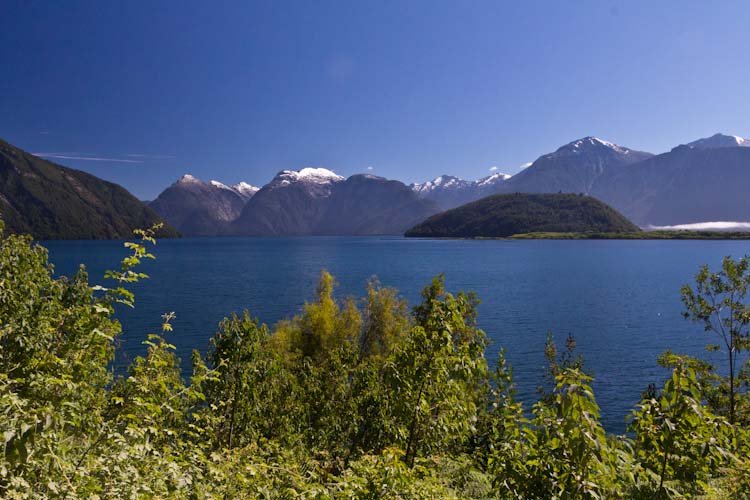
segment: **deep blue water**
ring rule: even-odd
[[[136,309],[118,312],[123,325],[121,363],[144,351],[141,342],[147,333],[159,331],[162,312],[175,311],[174,333],[168,335],[186,364],[194,347],[204,352],[219,320],[233,311],[249,309],[252,315],[270,324],[297,312],[305,300],[311,300],[321,268],[329,270],[340,283],[339,295],[363,296],[367,278],[376,274],[384,285],[396,287],[413,304],[419,300],[419,292],[437,273],[445,273],[448,290],[475,290],[481,299],[479,322],[492,342],[487,356],[494,365],[497,351],[505,346],[523,400],[534,402],[545,364],[543,350],[546,333],[552,331],[561,347],[570,332],[595,379],[594,386],[605,426],[613,432],[624,432],[626,416],[648,383],[661,381],[666,373],[656,363],[657,356],[666,349],[704,355],[704,346],[712,340],[699,326],[681,318],[680,285],[690,282],[702,263],[716,268],[723,256],[750,254],[750,241],[484,241],[407,239],[396,237],[310,237],[302,238],[237,238],[161,240],[154,249],[157,259],[142,266],[152,278],[136,286]],[[125,253],[121,242],[105,241],[45,241],[58,274],[71,274],[82,261],[87,265],[92,283],[100,283],[104,269],[114,268]]]

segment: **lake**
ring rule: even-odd
[[[575,241],[435,240],[394,237],[306,237],[302,238],[221,238],[161,240],[153,250],[158,259],[141,267],[151,278],[136,285],[136,309],[117,312],[124,327],[119,365],[145,351],[141,343],[147,333],[160,331],[161,313],[175,311],[174,332],[167,335],[187,366],[192,348],[204,351],[220,320],[233,311],[249,310],[253,316],[270,325],[297,312],[305,301],[312,299],[321,268],[330,271],[340,284],[338,295],[364,296],[367,279],[376,274],[384,285],[396,287],[411,304],[418,303],[420,290],[438,273],[444,273],[449,291],[474,291],[480,296],[479,323],[491,341],[487,356],[493,365],[499,348],[506,348],[522,400],[534,402],[545,364],[543,353],[546,334],[552,332],[561,348],[568,334],[574,334],[586,367],[595,377],[594,387],[606,428],[613,432],[624,432],[626,417],[650,382],[660,382],[667,373],[656,364],[656,357],[668,347],[677,352],[706,355],[703,347],[715,339],[681,316],[680,285],[691,282],[701,264],[719,267],[722,257],[750,254],[749,241]],[[112,241],[45,241],[58,274],[72,274],[80,263],[86,263],[92,284],[101,283],[104,269],[115,268],[125,253],[122,242]]]

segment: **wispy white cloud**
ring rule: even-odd
[[[720,221],[708,221],[710,222],[691,223],[674,225],[660,226],[655,226],[649,225],[644,228],[648,230],[715,230],[719,231],[742,230],[750,230],[750,222]]]
[[[31,153],[38,157],[57,159],[88,161],[110,162],[125,163],[143,163],[142,160],[114,158],[95,156],[89,156],[73,153],[69,154],[36,152],[38,153]]]
[[[367,169],[369,171],[373,170],[373,167],[372,166],[368,166]]]
[[[131,158],[135,158],[147,160],[163,160],[173,159],[177,158],[173,155],[160,155],[138,154],[128,154],[124,156]]]
[[[489,168],[490,173],[491,172],[494,172],[498,170],[500,168],[497,166],[493,166]]]

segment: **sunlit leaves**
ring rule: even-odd
[[[561,354],[550,340],[546,346],[551,387],[535,405],[525,408],[516,398],[512,371],[502,351],[493,374],[486,368],[484,333],[477,328],[477,302],[473,294],[448,293],[441,275],[426,288],[411,314],[397,292],[371,280],[364,300],[337,298],[333,276],[323,272],[315,297],[296,315],[270,329],[246,313],[229,316],[220,323],[205,357],[194,351],[188,379],[175,353],[174,312],[163,314],[161,332],[145,336],[142,354],[131,361],[124,375],[115,378],[111,369],[120,326],[112,317],[117,303],[134,304],[129,285],[146,276],[134,267],[151,257],[143,245],[154,243],[152,231],[141,231],[139,242],[129,243],[120,270],[107,274],[119,284],[114,290],[89,286],[84,269],[71,278],[54,278],[45,250],[24,237],[7,236],[0,243],[0,498],[308,498],[313,499],[392,498],[415,499],[450,498],[564,499],[631,498],[745,498],[750,487],[750,431],[714,413],[726,408],[726,381],[705,361],[665,353],[659,361],[673,372],[662,388],[648,390],[632,416],[629,436],[614,437],[604,433],[590,376],[584,373],[571,336]],[[726,261],[717,276],[702,269],[695,291],[685,290],[686,306],[710,330],[736,332],[735,353],[744,353],[746,263]],[[737,415],[746,415],[748,398],[737,398]],[[740,366],[737,381],[747,380]]]

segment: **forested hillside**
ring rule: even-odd
[[[145,258],[154,233],[145,231],[140,242],[125,244],[129,252],[118,271],[109,273],[111,288],[92,287],[84,270],[69,278],[54,278],[44,248],[21,235],[0,238],[0,422],[4,451],[0,458],[0,498],[263,498],[370,499],[501,498],[514,499],[747,498],[750,491],[750,404],[748,372],[711,366],[700,360],[665,352],[659,362],[671,373],[663,386],[645,388],[641,401],[635,401],[627,436],[608,436],[600,423],[597,403],[584,362],[576,354],[572,337],[559,352],[550,339],[545,347],[548,384],[533,407],[516,400],[512,371],[501,351],[496,367],[487,366],[485,334],[477,327],[477,297],[470,293],[449,293],[440,275],[422,291],[422,302],[411,309],[395,290],[370,281],[364,298],[336,300],[334,277],[323,271],[315,296],[294,316],[270,329],[247,312],[230,315],[220,323],[206,353],[193,353],[187,381],[170,343],[172,312],[163,316],[163,332],[144,335],[144,355],[133,360],[124,376],[115,376],[110,368],[123,326],[113,316],[116,307],[135,305],[128,285],[142,278],[136,267]],[[745,366],[748,359],[748,306],[739,300],[749,290],[749,261],[726,259],[717,273],[701,268],[694,285],[682,288],[686,315],[706,326],[706,336],[727,351],[732,368]]]
[[[518,234],[542,232],[579,233],[595,232],[612,233],[636,232],[640,229],[615,210],[599,200],[587,196],[572,194],[536,194],[517,193],[505,195],[493,195],[433,216],[407,231],[405,236],[438,237],[507,237]]]
[[[0,140],[0,215],[6,223],[6,229],[11,232],[32,234],[36,239],[125,239],[131,236],[134,229],[141,227],[149,227],[162,220],[156,213],[121,186],[98,178],[90,174],[58,165],[33,155]],[[177,237],[177,232],[169,226],[162,226],[160,237]]]

